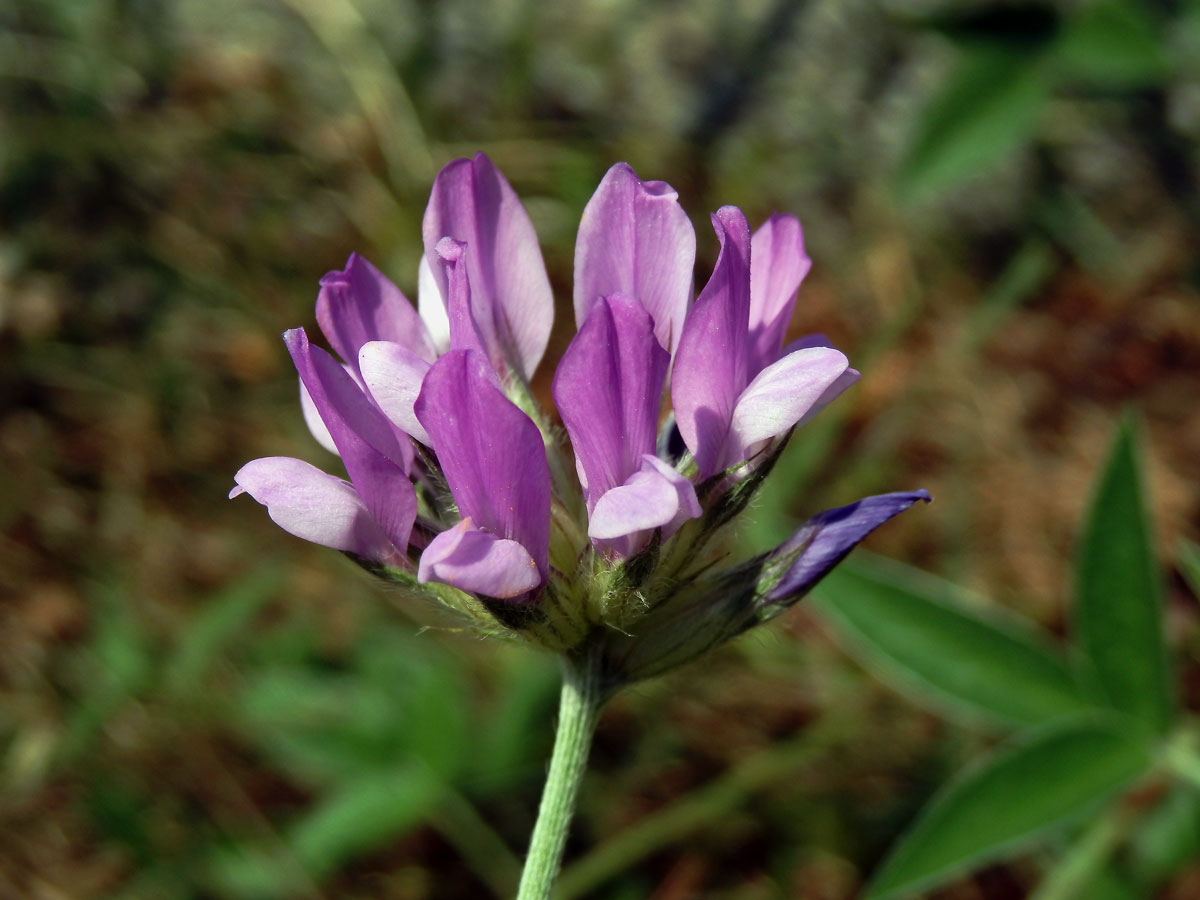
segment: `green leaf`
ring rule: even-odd
[[[1161,585],[1151,546],[1150,530],[1143,503],[1138,442],[1133,422],[1127,418],[1120,426],[1106,468],[1101,477],[1084,527],[1078,567],[1075,621],[1077,640],[1100,690],[1112,707],[1139,719],[1155,730],[1164,730],[1172,715],[1166,647],[1164,643]]]
[[[1200,858],[1200,793],[1191,785],[1177,784],[1140,823],[1130,842],[1128,857],[1129,869],[1146,896],[1153,893],[1182,867]]]
[[[967,608],[960,600],[961,593],[946,583],[896,563],[866,556],[860,553],[827,576],[814,593],[813,603],[833,624],[851,647],[862,650],[866,659],[917,692],[918,698],[950,701],[950,710],[979,713],[1007,723],[1031,724],[1087,710],[1091,705],[1065,663],[1029,625],[1015,616]]]
[[[241,632],[245,624],[282,586],[287,576],[286,568],[275,564],[264,566],[235,582],[213,597],[188,625],[166,666],[163,678],[166,689],[176,696],[196,687],[212,663],[228,642]]]
[[[1147,770],[1152,762],[1148,740],[1130,729],[1124,719],[1088,718],[1057,723],[1016,745],[1006,746],[948,784],[928,805],[882,865],[865,894],[869,900],[908,896],[923,888],[948,880],[970,867],[1001,856],[1096,805]]]
[[[1151,86],[1161,83],[1170,71],[1163,41],[1144,3],[1125,0],[1093,0],[1079,7],[1068,22],[1054,52],[1054,62],[1058,70],[1067,77],[1103,86],[1129,88]]]
[[[1038,49],[983,46],[968,52],[942,92],[931,100],[919,120],[897,176],[897,188],[902,199],[915,200],[979,174],[1031,136],[1050,91]]]
[[[289,843],[305,870],[314,876],[327,873],[352,856],[393,840],[419,823],[434,810],[441,797],[442,782],[425,767],[416,765],[393,772],[377,773],[349,782],[319,803],[317,807],[290,831]]]
[[[1184,538],[1179,544],[1176,557],[1177,568],[1195,597],[1200,599],[1200,547]]]

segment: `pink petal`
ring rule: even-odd
[[[753,375],[777,359],[791,319],[798,287],[811,267],[811,261],[805,253],[801,224],[794,216],[775,214],[757,230],[752,237],[751,266],[751,294],[749,320],[750,343],[749,372]]]
[[[739,397],[732,419],[726,453],[721,465],[726,466],[742,461],[756,444],[783,434],[794,426],[826,397],[826,393],[848,371],[848,361],[842,353],[832,348],[815,347],[794,352],[761,371]]]
[[[589,518],[589,535],[600,547],[621,556],[631,556],[647,544],[653,529],[661,528],[663,540],[670,537],[684,522],[701,514],[702,510],[691,482],[669,465],[650,454],[642,456],[640,468],[623,484],[608,491],[599,498]]]
[[[468,275],[469,265],[464,258],[468,245],[447,236],[439,241],[436,248],[438,270],[445,276],[446,308],[450,349],[476,350],[487,357],[488,353],[482,332],[472,310],[472,293]],[[493,366],[499,366],[501,361],[492,357]]]
[[[442,296],[448,298],[446,273],[438,267],[436,245],[445,236],[468,244],[467,265],[472,294],[471,307],[493,364],[505,361],[522,377],[528,380],[544,353],[552,325],[554,310],[553,296],[532,223],[511,186],[483,153],[471,159],[455,160],[444,167],[435,180],[422,226],[426,255]]]
[[[338,450],[312,399],[304,385],[303,380],[299,380],[299,389],[301,410],[305,422],[315,440],[324,448],[333,454],[338,455]]]
[[[670,356],[657,342],[649,312],[627,296],[614,294],[597,303],[559,362],[553,386],[554,399],[572,442],[590,510],[600,496],[623,482],[638,468],[641,455],[654,451],[661,396]]]
[[[244,465],[235,476],[236,487],[229,493],[231,498],[245,492],[266,507],[271,518],[284,530],[305,540],[381,562],[395,562],[403,557],[369,512],[362,499],[351,485],[301,460],[283,457],[271,457],[254,460]]]
[[[672,380],[672,399],[678,429],[696,461],[702,477],[714,474],[720,466],[724,446],[737,399],[748,382],[747,365],[748,314],[750,299],[750,234],[744,215],[736,207],[723,207],[711,218],[722,247],[712,276],[688,315],[676,354]]]
[[[316,315],[322,331],[338,354],[353,368],[357,367],[358,351],[365,342],[376,340],[386,340],[399,343],[431,363],[436,356],[429,334],[416,311],[398,288],[367,260],[357,254],[351,254],[344,270],[330,272],[322,278],[316,308]]]
[[[486,358],[474,350],[452,350],[441,358],[427,373],[415,405],[416,416],[430,437],[450,489],[463,517],[470,517],[479,529],[522,544],[535,560],[543,579],[548,575],[550,512],[550,479],[542,435],[532,420],[509,400],[496,383],[496,375]]]
[[[501,599],[518,598],[534,590],[541,584],[542,576],[535,561],[521,544],[474,528],[468,517],[452,528],[437,535],[422,553],[418,570],[418,580],[422,583],[433,581],[445,583],[474,594]]]
[[[410,440],[395,429],[345,370],[326,352],[310,345],[302,328],[284,333],[285,341],[302,380],[342,459],[352,483],[374,518],[397,547],[406,548],[416,513],[415,491],[408,477],[413,457]]]
[[[652,316],[659,344],[672,351],[677,346],[692,292],[692,275],[696,246],[695,233],[671,186],[661,181],[642,182],[628,165],[620,162],[609,169],[582,214],[575,250],[574,301],[577,325],[582,328],[595,304],[604,296],[620,292],[640,302]]]
[[[441,294],[427,256],[422,255],[418,265],[418,312],[428,331],[438,357],[450,348],[450,330],[445,301]]]
[[[383,341],[375,341],[363,345],[359,352],[359,366],[363,380],[373,400],[390,421],[409,435],[426,445],[430,444],[429,436],[416,418],[414,404],[430,364],[399,344]]]

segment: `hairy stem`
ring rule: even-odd
[[[564,677],[555,743],[541,802],[516,900],[548,900],[559,869],[580,782],[584,773],[594,730],[605,695],[600,686],[596,662],[590,654],[580,659],[564,661]]]

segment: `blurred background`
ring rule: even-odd
[[[755,225],[776,209],[801,216],[814,266],[798,302],[793,332],[825,331],[864,373],[863,383],[796,437],[744,540],[760,550],[812,512],[875,492],[927,487],[937,500],[882,528],[867,547],[942,576],[1061,634],[1069,625],[1073,541],[1117,419],[1131,406],[1143,422],[1152,518],[1168,589],[1168,625],[1186,704],[1200,704],[1200,631],[1195,597],[1173,562],[1180,539],[1200,537],[1200,156],[1200,4],[1193,0],[970,3],[833,0],[499,2],[371,0],[6,0],[0,18],[0,898],[473,898],[508,894],[531,826],[551,737],[558,678],[552,659],[445,631],[336,554],[285,535],[255,503],[225,500],[237,467],[254,456],[291,455],[332,466],[303,425],[281,331],[313,322],[317,278],[360,250],[414,297],[423,203],[438,166],[484,149],[513,183],[534,220],[560,304],[549,361],[571,337],[570,282],[577,217],[605,169],[619,159],[675,187],[698,229],[700,284],[717,252],[706,214],[725,203],[741,205]],[[828,623],[804,605],[694,667],[627,692],[606,710],[570,844],[564,898],[852,898],[902,828],[942,781],[998,738],[987,726],[950,722],[855,661]],[[961,879],[938,898],[1025,897],[1040,865],[1036,853]],[[1184,862],[1157,889],[1166,898],[1200,897],[1200,863]],[[552,367],[544,364],[535,387],[547,398]]]

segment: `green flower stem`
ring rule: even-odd
[[[588,852],[564,871],[555,896],[557,900],[569,900],[591,894],[605,882],[657,852],[718,821],[743,806],[752,794],[804,767],[857,734],[853,715],[834,714],[825,716],[794,739],[764,750],[658,812],[651,814]]]
[[[566,660],[555,743],[541,802],[516,900],[548,900],[559,869],[580,782],[585,771],[588,754],[601,707],[606,697],[601,688],[596,662],[591,656],[576,660]]]

